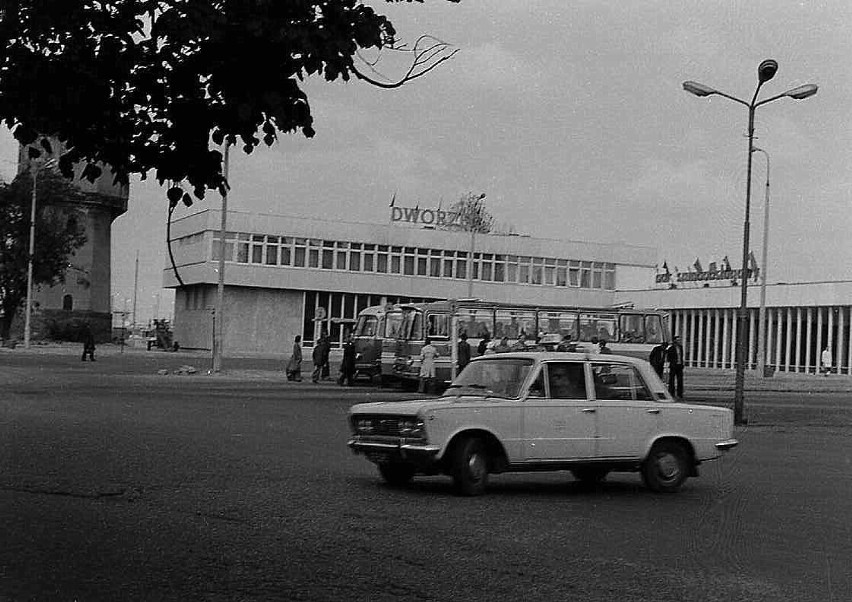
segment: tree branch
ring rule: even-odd
[[[398,81],[381,81],[367,75],[352,64],[351,70],[357,78],[379,88],[388,89],[398,88],[407,83],[425,75],[442,63],[452,58],[460,49],[451,49],[449,44],[431,36],[424,34],[417,39],[413,48],[409,48],[405,45],[387,47],[392,51],[412,54],[413,58],[409,67],[405,74]],[[381,57],[377,57],[375,61],[368,61],[359,53],[355,54],[376,76],[390,80],[375,68]],[[423,42],[431,42],[423,48]]]

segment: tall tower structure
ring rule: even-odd
[[[76,170],[74,179],[70,183],[85,194],[83,201],[67,201],[68,208],[77,211],[79,223],[85,226],[86,241],[69,259],[64,283],[49,287],[45,286],[36,287],[33,294],[33,311],[31,319],[31,338],[35,340],[55,337],[72,339],[86,321],[98,341],[110,341],[112,324],[111,291],[111,223],[127,210],[129,187],[113,184],[113,174],[107,168],[94,183],[80,178],[82,166]],[[28,156],[26,147],[19,148],[18,174],[30,169],[32,161]],[[40,162],[60,155],[62,148],[58,140],[52,139],[51,143],[56,152],[51,156],[40,158]],[[38,232],[34,238],[38,245]]]

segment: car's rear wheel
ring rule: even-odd
[[[415,468],[411,465],[403,463],[384,463],[378,465],[379,472],[385,481],[392,486],[401,486],[410,482],[415,474]]]
[[[456,491],[459,495],[470,496],[482,495],[487,487],[490,465],[490,460],[486,446],[483,440],[477,437],[468,437],[458,442],[453,451],[452,464],[452,476]]]
[[[689,474],[689,454],[682,444],[672,441],[663,441],[654,445],[642,466],[642,475],[645,485],[654,492],[672,493],[679,490]]]
[[[571,472],[574,478],[585,484],[593,485],[602,482],[610,471],[608,469],[600,467],[584,467],[580,468],[572,469]]]

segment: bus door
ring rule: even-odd
[[[385,312],[384,325],[384,333],[382,337],[381,362],[381,372],[382,378],[386,380],[397,375],[395,368],[398,349],[403,330],[404,316],[403,311],[398,308],[394,308]]]
[[[356,372],[366,375],[371,378],[381,375],[381,362],[383,341],[384,317],[384,312],[364,310],[359,316],[354,328],[352,342],[355,353],[355,366]]]

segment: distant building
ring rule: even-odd
[[[66,333],[73,336],[83,321],[88,321],[98,341],[110,340],[112,319],[111,296],[111,227],[113,220],[127,211],[128,187],[113,184],[113,175],[107,170],[94,183],[78,178],[80,169],[72,184],[85,194],[85,201],[66,204],[81,215],[79,222],[85,226],[86,243],[74,253],[65,272],[65,283],[50,287],[41,286],[34,289],[31,328],[31,340],[56,337],[63,338]],[[30,162],[25,147],[20,147],[17,172],[22,173],[30,169]],[[20,334],[23,330],[23,312],[19,313],[12,331]],[[58,142],[53,141],[54,147],[58,149]]]

